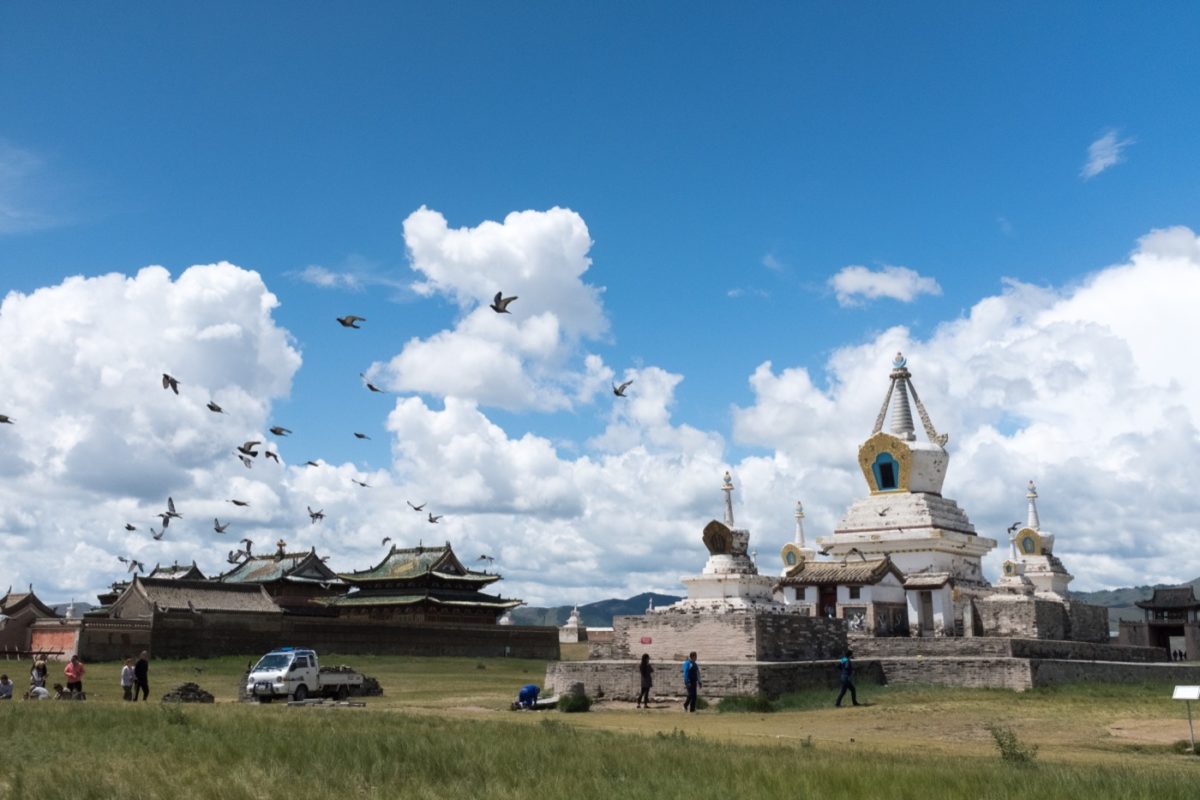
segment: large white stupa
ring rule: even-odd
[[[887,556],[905,576],[907,586],[952,584],[956,587],[987,587],[980,558],[998,545],[995,540],[977,535],[973,525],[956,502],[941,495],[950,456],[944,446],[949,436],[937,433],[912,384],[906,360],[899,352],[893,362],[889,387],[870,437],[859,447],[859,462],[870,493],[852,504],[831,535],[816,540],[820,550],[840,559],[857,553],[869,558]],[[915,405],[923,425],[927,441],[917,441],[911,406]],[[888,433],[882,430],[890,406],[891,424]]]

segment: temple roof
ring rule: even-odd
[[[3,597],[0,597],[0,613],[11,618],[23,610],[28,609],[41,616],[57,617],[55,611],[40,600],[33,591],[31,586],[29,591],[24,593],[13,593],[10,587]]]
[[[468,607],[481,607],[497,609],[510,609],[522,605],[523,601],[515,599],[508,599],[476,592],[375,592],[367,591],[348,594],[322,600],[323,604],[340,607],[389,606],[414,605],[428,602],[434,605]]]
[[[902,582],[903,576],[888,558],[883,559],[835,561],[804,561],[788,571],[779,583],[784,586],[834,585],[872,585],[877,583],[890,573]]]
[[[342,579],[324,564],[313,548],[309,551],[289,553],[279,552],[269,555],[252,556],[244,560],[230,571],[214,577],[212,580],[224,583],[234,583],[260,584],[281,581],[301,583],[314,583],[344,585]]]
[[[206,578],[193,560],[189,567],[175,563],[169,566],[161,566],[157,564],[147,575],[146,578],[168,579],[206,580]]]
[[[366,570],[340,574],[341,578],[353,584],[399,581],[410,581],[427,576],[436,577],[452,581],[464,581],[479,585],[485,585],[499,580],[501,576],[472,571],[465,567],[454,554],[448,543],[440,547],[392,548],[379,564]]]
[[[1200,603],[1194,595],[1193,587],[1187,586],[1179,588],[1155,588],[1151,600],[1136,601],[1137,606],[1144,609],[1187,609],[1200,608]]]
[[[204,581],[180,579],[146,578],[136,576],[130,586],[113,605],[114,612],[134,593],[161,610],[281,612],[281,609],[260,585],[224,584],[209,580]]]

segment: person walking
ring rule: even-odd
[[[652,686],[652,680],[653,668],[650,662],[650,658],[648,654],[643,654],[639,665],[640,681],[640,690],[637,700],[637,708],[649,708],[649,693]]]
[[[142,701],[147,700],[149,695],[148,676],[148,651],[142,651],[134,667],[134,674],[136,685],[133,694],[133,700],[137,701],[140,692]]]
[[[851,696],[853,706],[859,706],[856,695],[856,689],[853,682],[854,667],[852,659],[852,651],[848,649],[838,663],[838,667],[841,689],[835,702],[835,707],[840,707],[844,696],[848,690]]]
[[[132,658],[126,658],[122,668],[120,678],[123,695],[123,700],[128,701],[134,700],[133,694],[135,677],[134,672],[134,663]]]
[[[64,668],[64,674],[67,679],[66,689],[72,696],[80,699],[84,699],[83,686],[83,677],[86,671],[85,667],[77,654],[74,654]]]
[[[692,713],[696,712],[697,692],[701,685],[700,669],[697,663],[697,652],[691,651],[683,666],[683,672],[685,687],[687,693],[684,705],[684,710]]]

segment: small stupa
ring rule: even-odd
[[[713,610],[717,611],[754,610],[788,612],[788,607],[772,598],[775,577],[759,574],[754,560],[749,553],[750,531],[735,526],[732,497],[734,487],[730,473],[725,471],[722,487],[725,509],[724,521],[712,520],[703,528],[702,539],[710,555],[701,574],[680,579],[687,589],[687,597],[670,606],[654,610],[654,614],[690,610]]]

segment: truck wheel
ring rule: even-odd
[[[299,684],[295,689],[293,697],[295,701],[303,701],[307,699],[308,693],[307,687],[303,684]]]
[[[336,693],[336,698],[341,701],[346,700],[349,696],[349,688],[345,685],[340,685]]]
[[[264,704],[269,704],[272,699],[270,696],[262,695],[258,697],[259,703]]]

